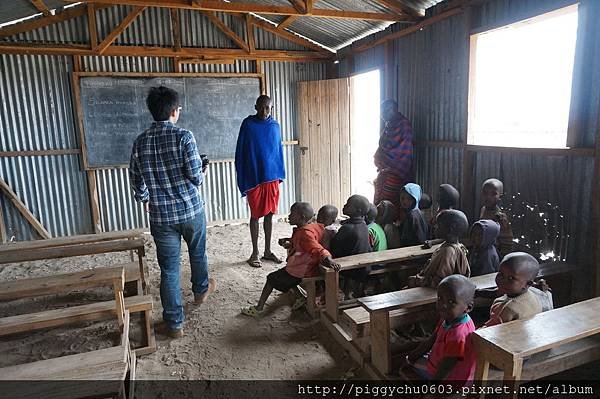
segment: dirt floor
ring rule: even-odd
[[[160,334],[162,308],[159,297],[160,272],[156,260],[156,252],[151,236],[147,235],[147,253],[150,276],[150,291],[154,298],[155,307],[153,317],[157,331],[158,351],[139,358],[137,366],[137,379],[166,379],[185,380],[208,379],[321,379],[337,380],[356,377],[356,364],[343,352],[324,328],[303,310],[293,312],[290,307],[293,300],[288,294],[274,293],[267,303],[267,314],[259,321],[240,314],[241,307],[256,303],[268,273],[282,266],[266,261],[260,269],[251,268],[245,262],[251,252],[248,224],[209,227],[207,247],[210,273],[217,281],[217,290],[204,305],[198,308],[191,306],[192,299],[189,263],[184,243],[182,247],[181,277],[186,317],[183,339],[172,339]],[[77,325],[0,338],[0,367],[109,347],[118,341],[118,335],[115,321]],[[0,281],[61,273],[129,261],[127,252],[74,258],[13,264],[0,269]],[[89,290],[67,296],[52,296],[5,303],[0,306],[0,316],[14,315],[110,298],[111,290]],[[282,258],[286,252],[276,245],[277,238],[291,236],[291,226],[281,221],[273,226],[273,250]],[[140,330],[133,328],[134,335]]]

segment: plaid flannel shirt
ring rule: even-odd
[[[177,224],[186,222],[193,219],[203,209],[203,203],[199,191],[199,186],[203,183],[202,163],[198,153],[195,138],[191,132],[181,128],[168,121],[153,122],[151,127],[137,137],[133,145],[130,161],[129,177],[136,201],[141,202],[150,202],[149,213],[151,223],[160,224]]]
[[[375,165],[380,171],[385,170],[399,177],[406,179],[410,177],[412,166],[412,150],[413,130],[410,122],[402,113],[397,113],[396,117],[386,123],[384,130],[380,137],[378,149],[374,155]]]

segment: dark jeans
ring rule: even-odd
[[[206,246],[206,222],[204,208],[193,220],[184,223],[171,225],[159,225],[151,223],[150,227],[156,246],[157,258],[161,271],[160,295],[163,308],[163,319],[170,330],[181,329],[184,317],[180,288],[180,262],[181,236],[186,241],[190,260],[192,291],[199,294],[204,293],[208,288],[208,260],[205,252]]]

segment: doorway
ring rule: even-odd
[[[350,111],[351,171],[351,194],[360,194],[372,201],[374,197],[374,186],[373,182],[377,175],[373,157],[378,147],[380,132],[380,72],[378,69],[350,77]]]

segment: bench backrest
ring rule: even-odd
[[[340,264],[342,271],[366,267],[366,266],[407,261],[413,259],[418,259],[429,258],[433,253],[441,244],[439,244],[427,249],[423,249],[421,245],[394,249],[348,256],[344,257],[336,258],[336,262]]]

